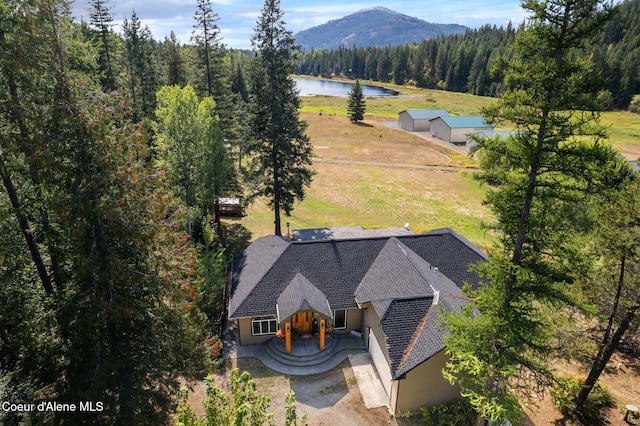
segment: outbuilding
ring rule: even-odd
[[[429,109],[425,110],[405,110],[399,113],[398,126],[400,128],[412,132],[425,132],[430,130],[430,123],[432,119],[443,116],[447,116],[451,115],[445,110],[439,109]]]
[[[441,116],[431,120],[430,129],[430,135],[457,145],[465,145],[469,134],[481,131],[490,131],[494,129],[493,125],[488,124],[482,116]]]

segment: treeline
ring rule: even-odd
[[[407,84],[422,88],[437,89],[468,93],[484,96],[498,96],[502,91],[501,77],[495,70],[496,60],[501,57],[509,59],[516,35],[522,28],[516,29],[509,23],[506,27],[486,26],[468,31],[464,34],[447,36],[427,40],[420,43],[394,47],[343,48],[335,50],[312,50],[304,52],[300,55],[296,64],[296,73],[324,77],[337,76],[402,85]],[[627,108],[634,95],[640,92],[640,45],[638,41],[640,34],[640,0],[629,0],[618,5],[616,15],[606,26],[603,33],[596,36],[590,41],[595,67],[606,78],[609,106],[616,108]]]
[[[294,40],[284,27],[278,1],[267,0],[252,41],[256,49],[251,53],[231,51],[224,46],[210,0],[198,0],[194,12],[194,29],[190,47],[181,46],[173,34],[159,43],[133,10],[116,34],[108,1],[90,0],[90,22],[74,23],[66,0],[0,1],[0,294],[0,400],[7,402],[0,411],[0,424],[169,424],[177,399],[179,380],[203,377],[220,359],[219,330],[228,260],[251,237],[244,228],[221,222],[218,199],[228,195],[266,196],[274,208],[278,226],[280,209],[289,214],[311,180],[311,146],[304,132],[307,124],[298,119],[299,102],[292,79]],[[61,403],[61,410],[36,411],[40,402]]]
[[[491,69],[494,62],[500,55],[507,54],[508,48],[515,38],[515,29],[510,25],[505,28],[486,26],[476,30],[469,30],[464,34],[441,37],[427,40],[422,43],[391,47],[343,48],[331,51],[325,50],[315,50],[303,52],[296,63],[296,72],[300,74],[323,76],[341,75],[351,78],[376,81],[401,85],[408,84],[418,87],[471,93],[484,96],[496,96],[500,89],[500,79],[492,74]]]

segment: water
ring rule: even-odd
[[[293,78],[296,83],[300,96],[324,95],[328,96],[347,97],[352,88],[352,83],[337,81],[300,78]],[[398,93],[392,90],[381,87],[361,84],[364,97],[381,97],[396,96]]]

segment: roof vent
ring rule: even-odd
[[[436,273],[437,275],[439,270],[438,267],[434,267],[433,272],[434,270],[435,275]]]
[[[409,223],[405,223],[404,228],[406,229],[404,230],[410,231],[410,228]]]

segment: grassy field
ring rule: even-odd
[[[491,235],[482,226],[492,220],[491,212],[482,204],[486,189],[476,182],[471,171],[452,171],[449,167],[474,167],[475,163],[469,158],[427,141],[413,134],[384,126],[384,121],[396,121],[399,112],[405,109],[442,108],[456,114],[477,115],[481,107],[495,100],[464,94],[384,85],[399,92],[399,96],[391,98],[366,98],[367,110],[364,124],[354,126],[346,117],[346,98],[319,96],[302,98],[301,118],[308,122],[307,133],[314,147],[316,175],[305,199],[296,205],[291,217],[283,217],[283,223],[290,222],[290,229],[358,225],[369,228],[402,227],[407,222],[416,233],[449,226],[484,249],[492,245]],[[613,145],[630,159],[640,157],[640,115],[623,112],[608,112],[603,115],[603,123],[609,126]],[[265,200],[257,200],[247,210],[248,215],[239,221],[252,232],[252,239],[273,233],[273,215]],[[410,166],[427,166],[435,169],[417,169]],[[337,160],[344,163],[327,162]]]
[[[494,101],[495,99],[475,96],[467,94],[434,90],[416,89],[416,88],[384,84],[383,86],[399,92],[398,96],[383,98],[367,98],[365,119],[382,120],[397,120],[398,113],[406,109],[446,109],[453,115],[477,115],[482,107]],[[302,112],[341,115],[346,116],[346,102],[345,98],[325,96],[302,97]],[[371,85],[381,85],[376,82]],[[367,84],[366,80],[361,83]]]

